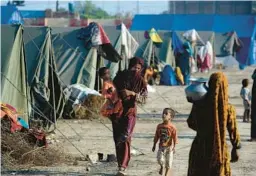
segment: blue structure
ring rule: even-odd
[[[157,30],[180,31],[184,31],[192,29],[199,31],[211,31],[220,33],[225,32],[236,31],[239,37],[251,37],[253,32],[254,24],[254,17],[256,16],[250,15],[216,15],[194,14],[185,15],[183,14],[164,14],[162,15],[135,15],[132,25],[131,30],[135,30],[144,31],[153,28]]]
[[[45,16],[45,11],[40,10],[42,11],[34,10],[20,10],[21,14],[23,18],[45,18],[46,14]]]
[[[17,7],[13,5],[9,5],[7,6],[1,6],[1,24],[24,24],[24,22],[21,14],[17,8]]]

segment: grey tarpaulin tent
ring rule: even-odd
[[[26,65],[24,46],[23,37],[23,26],[15,26],[1,25],[1,84],[1,102],[10,104],[23,114],[22,116],[28,123],[29,112],[28,91]]]
[[[95,89],[95,84],[97,80],[96,76],[97,71],[97,67],[104,66],[102,55],[101,60],[99,65],[97,65],[98,48],[94,47],[87,49],[83,41],[77,38],[77,34],[81,28],[52,28],[54,49],[56,60],[57,65],[61,79],[64,81],[65,85],[69,85],[78,83],[83,84],[92,89]],[[103,27],[110,40],[112,44],[116,43],[120,35],[120,31],[116,30],[112,27]]]
[[[92,48],[91,50],[87,50],[84,46],[84,44],[81,40],[77,39],[76,35],[80,28],[52,28],[53,37],[53,43],[56,62],[60,77],[63,81],[65,85],[69,85],[79,83],[83,84],[90,88],[94,88],[96,71],[97,57],[96,49]]]
[[[30,86],[30,94],[34,109],[39,109],[50,121],[47,120],[35,110],[33,114],[34,118],[38,118],[44,119],[46,125],[50,126],[51,122],[55,123],[57,119],[61,117],[64,106],[64,95],[62,90],[61,83],[56,66],[54,53],[52,44],[51,29],[47,27],[24,27],[24,33],[23,35],[25,47],[25,51],[27,67],[28,75],[27,73],[29,88]]]

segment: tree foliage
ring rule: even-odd
[[[75,11],[80,14],[81,17],[86,18],[96,19],[109,18],[114,18],[104,10],[100,8],[99,8],[94,4],[90,1],[77,1],[76,3],[75,1],[74,7]]]

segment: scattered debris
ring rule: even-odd
[[[107,157],[107,162],[116,162],[117,160],[115,155],[113,154],[108,154]]]

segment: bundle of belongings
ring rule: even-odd
[[[40,147],[43,146],[47,146],[46,138],[46,134],[45,133],[42,129],[34,128],[29,128],[28,124],[20,117],[16,109],[10,105],[9,104],[1,103],[1,131],[2,135],[5,134],[18,133],[18,132],[22,133],[26,133],[28,134],[26,139],[28,143],[36,144]]]
[[[121,57],[114,48],[111,44],[111,43],[109,39],[102,26],[97,23],[93,22],[91,22],[87,27],[83,28],[81,28],[77,35],[77,38],[84,41],[85,45],[86,48],[89,49],[93,47],[99,47],[100,50],[103,57],[112,62],[117,62],[122,59]]]
[[[100,110],[104,104],[105,102],[105,98],[101,96],[101,94],[100,93],[85,86],[81,84],[75,84],[69,86],[64,89],[64,93],[67,100],[68,100],[65,106],[63,116],[64,119],[74,118],[77,119],[91,119],[100,114]]]

